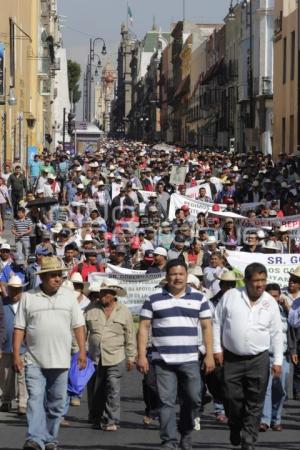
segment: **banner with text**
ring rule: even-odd
[[[117,280],[119,285],[127,291],[127,297],[119,297],[119,301],[127,306],[133,314],[139,314],[139,313],[144,302],[149,296],[155,292],[160,282],[165,276],[161,274],[139,274],[133,273],[129,274],[113,273],[101,273],[95,272],[89,274],[88,280],[90,283],[95,281],[100,282],[104,279],[108,278]]]
[[[173,220],[175,217],[175,213],[176,209],[180,208],[184,205],[188,206],[190,210],[190,215],[197,217],[199,212],[203,212],[216,215],[220,217],[228,218],[229,217],[238,219],[239,218],[245,219],[246,218],[238,214],[232,212],[226,211],[226,205],[219,204],[220,210],[219,212],[212,211],[213,204],[208,202],[204,202],[199,200],[193,200],[188,197],[177,194],[172,194],[171,196],[169,210],[169,220]]]
[[[286,287],[288,284],[289,276],[289,272],[293,272],[298,265],[300,265],[300,254],[267,254],[251,253],[235,251],[227,251],[228,255],[227,258],[231,266],[243,272],[248,265],[255,262],[261,263],[267,268],[268,274],[268,283],[278,283],[282,287]]]

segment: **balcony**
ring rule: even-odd
[[[43,56],[39,58],[38,63],[38,76],[41,78],[48,78],[49,74],[49,59],[47,56]]]
[[[272,78],[270,77],[262,77],[262,94],[266,96],[272,96],[273,94]]]
[[[50,96],[51,94],[51,83],[49,79],[41,79],[40,82],[40,95],[43,96]]]

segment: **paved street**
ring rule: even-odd
[[[127,449],[138,450],[150,450],[158,448],[159,438],[157,428],[145,429],[142,423],[143,409],[143,404],[141,400],[141,377],[136,373],[126,374],[123,382],[122,421],[120,430],[113,433],[93,430],[87,422],[87,405],[85,399],[80,408],[71,408],[70,415],[71,427],[60,429],[61,448],[67,450],[123,450]],[[299,406],[292,400],[285,411],[284,418],[284,430],[281,434],[271,431],[259,436],[260,441],[256,449],[273,450],[299,450],[299,433],[300,425]],[[232,448],[228,443],[228,432],[226,428],[216,423],[211,413],[211,406],[209,405],[202,419],[202,431],[194,434],[194,448],[216,450],[228,450]],[[16,450],[21,448],[25,437],[25,420],[20,420],[14,413],[8,414],[0,413],[0,450]]]

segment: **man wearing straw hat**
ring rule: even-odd
[[[57,439],[60,421],[63,414],[66,402],[68,371],[70,364],[70,359],[72,340],[72,329],[75,335],[79,348],[78,366],[85,369],[86,363],[85,338],[84,319],[75,294],[69,289],[62,287],[63,275],[66,269],[59,258],[53,256],[43,258],[41,262],[41,269],[37,273],[40,277],[41,283],[38,287],[23,294],[16,316],[13,343],[13,364],[17,374],[23,370],[23,363],[20,357],[20,348],[26,333],[25,376],[28,393],[27,416],[28,427],[26,442],[23,449],[57,450]]]
[[[92,360],[98,364],[90,415],[90,420],[92,421],[95,428],[100,428],[104,431],[115,431],[118,429],[120,420],[120,382],[125,366],[125,359],[127,359],[127,370],[131,370],[134,364],[136,353],[136,344],[135,335],[132,317],[129,310],[125,305],[118,302],[117,296],[126,296],[126,292],[123,288],[119,286],[117,280],[105,279],[100,288],[100,293],[99,300],[90,304],[87,309],[85,314],[86,322],[89,338],[89,353]]]

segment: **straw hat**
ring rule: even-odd
[[[202,266],[195,266],[190,268],[189,269],[189,273],[193,275],[198,277],[203,276],[203,271],[201,267]]]
[[[62,223],[59,222],[55,224],[55,226],[50,229],[51,232],[55,234],[59,234],[61,232],[62,228],[63,228]]]
[[[65,227],[71,230],[73,230],[77,229],[76,224],[75,226],[74,222],[70,221],[68,221],[65,223]]]
[[[95,292],[99,293],[100,291],[102,282],[101,281],[99,282],[91,282],[88,287],[87,292],[88,290],[88,294],[94,292]]]
[[[300,279],[300,266],[298,266],[293,272],[289,272],[290,275]]]
[[[22,281],[19,276],[15,275],[12,275],[7,283],[3,283],[9,287],[20,288],[26,287],[25,286],[29,283],[22,283]]]
[[[276,251],[280,251],[280,249],[276,242],[272,240],[268,240],[268,241],[264,243],[262,247],[263,247],[263,249],[273,250]]]
[[[196,289],[199,289],[201,285],[201,283],[199,279],[198,279],[196,275],[190,273],[189,275],[188,273],[187,283],[195,286]]]
[[[226,281],[230,282],[235,281],[239,281],[243,280],[243,277],[237,274],[233,271],[226,271],[219,275],[215,275],[216,278],[221,281]]]
[[[73,273],[70,279],[71,282],[74,283],[79,283],[83,284],[84,283],[83,280],[82,275],[78,272],[74,272],[76,273]]]
[[[55,256],[51,256],[51,257],[46,256],[42,258],[40,271],[36,272],[36,274],[40,274],[52,272],[61,271],[67,271],[67,269],[62,261],[62,260]]]
[[[118,281],[113,279],[107,279],[103,281],[101,285],[100,291],[106,291],[108,290],[114,292],[116,296],[121,296],[119,297],[125,296],[127,295],[127,291],[119,285]]]

